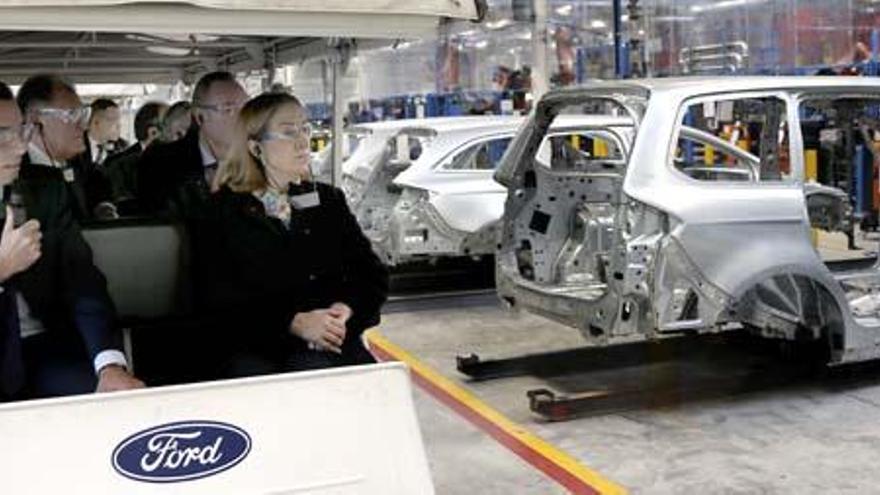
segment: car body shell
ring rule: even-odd
[[[880,354],[880,313],[855,310],[849,302],[857,296],[868,297],[880,284],[876,261],[859,270],[841,270],[825,264],[811,242],[811,228],[823,221],[811,217],[813,197],[836,206],[838,214],[846,208],[847,193],[805,181],[804,152],[798,110],[800,102],[808,98],[880,98],[880,85],[868,78],[790,77],[720,77],[603,82],[547,93],[510,148],[495,178],[508,188],[497,260],[497,286],[500,297],[511,304],[579,328],[587,340],[604,345],[747,327],[768,337],[826,340],[832,364],[874,358]],[[791,180],[774,182],[756,180],[700,181],[671,167],[685,105],[728,98],[774,96],[787,103],[786,124],[789,128]],[[563,108],[597,101],[612,102],[628,115],[635,130],[625,167],[617,173],[542,170],[532,158],[555,115]],[[569,197],[573,200],[550,202],[549,197]]]
[[[395,265],[422,260],[435,260],[440,257],[478,257],[495,254],[497,223],[503,212],[507,190],[493,179],[494,168],[470,169],[453,168],[454,161],[488,142],[495,162],[506,149],[506,142],[512,138],[525,121],[524,117],[506,116],[474,116],[465,117],[424,119],[365,125],[370,134],[343,165],[343,186],[352,209],[362,228],[386,264]],[[553,132],[574,132],[619,123],[620,119],[576,117],[557,124]],[[410,156],[411,148],[419,151]]]

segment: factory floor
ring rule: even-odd
[[[477,381],[456,370],[456,355],[478,354],[483,360],[581,348],[585,344],[578,331],[526,313],[512,313],[501,307],[490,292],[397,306],[368,337],[375,352],[385,359],[406,361],[410,365],[415,383],[416,406],[437,494],[544,494],[567,493],[725,494],[878,493],[880,456],[880,369],[862,371],[853,379],[833,380],[820,373],[750,390],[755,374],[742,374],[744,383],[735,393],[691,397],[685,384],[721,374],[737,377],[738,366],[753,362],[752,348],[723,347],[717,343],[695,344],[701,359],[653,359],[645,354],[645,363],[558,374],[529,374]],[[566,421],[550,421],[530,410],[526,392],[540,387],[571,395],[607,392],[622,384],[662,383],[666,401],[646,400],[638,395],[607,410],[589,411]],[[767,375],[778,373],[777,368],[768,367]]]

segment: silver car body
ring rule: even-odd
[[[497,261],[497,291],[513,307],[523,308],[580,329],[586,340],[603,345],[662,338],[687,333],[716,332],[745,327],[767,337],[827,340],[832,364],[868,359],[880,356],[880,270],[876,262],[857,270],[837,270],[825,264],[811,242],[811,226],[846,230],[848,195],[837,189],[806,182],[799,104],[808,98],[880,98],[880,86],[870,78],[784,77],[741,77],[640,80],[601,83],[548,93],[508,151],[495,178],[508,188]],[[759,180],[745,167],[740,181],[699,181],[669,165],[675,161],[678,138],[690,132],[699,139],[699,132],[681,124],[685,107],[705,101],[744,97],[772,97],[785,102],[786,113],[780,128],[789,129],[791,180],[776,182]],[[538,165],[532,157],[559,109],[598,102],[614,107],[617,114],[627,115],[634,132],[625,165],[616,171],[554,170]],[[758,165],[757,158],[745,152],[744,162]],[[730,144],[705,142],[726,147],[732,156],[737,152]],[[826,218],[836,211],[837,220]]]
[[[362,228],[386,264],[395,265],[418,260],[434,260],[440,257],[484,256],[493,254],[496,248],[497,224],[502,215],[507,191],[493,179],[494,167],[510,140],[525,121],[524,117],[504,116],[475,116],[401,121],[374,128],[370,137],[364,141],[344,164],[343,186],[350,204]],[[600,133],[602,126],[619,123],[620,119],[598,119],[587,117],[573,117],[557,124],[552,132],[595,129]],[[486,154],[483,168],[457,168],[458,162],[474,163],[474,154],[493,146],[496,157],[491,158]]]

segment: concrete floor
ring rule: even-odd
[[[455,355],[476,352],[484,358],[503,357],[583,346],[577,331],[525,313],[509,313],[494,304],[470,307],[450,307],[384,315],[380,330],[388,338],[512,419],[635,494],[731,494],[880,493],[880,374],[844,388],[813,383],[712,401],[684,402],[660,409],[642,409],[557,423],[543,422],[530,413],[524,394],[527,389],[549,385],[543,379],[527,376],[471,383],[455,370]],[[560,487],[420,390],[417,394],[418,411],[438,494],[540,494],[563,493]]]
[[[420,389],[415,388],[415,403],[436,494],[563,494],[565,490],[484,433]]]

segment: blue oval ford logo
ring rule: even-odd
[[[113,452],[112,463],[115,470],[124,476],[139,481],[164,483],[193,480],[213,475],[228,469],[239,463],[250,453],[251,439],[245,431],[233,425],[211,421],[186,421],[162,425],[132,435],[120,443]]]

